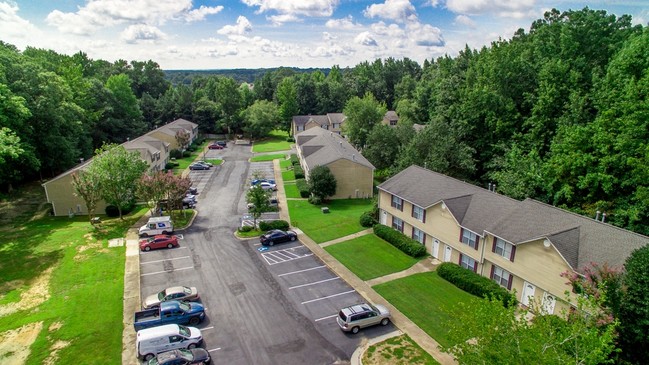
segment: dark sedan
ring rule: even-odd
[[[189,165],[189,169],[192,170],[209,170],[211,166],[200,163],[193,163]]]
[[[175,365],[198,364],[205,364],[210,362],[210,358],[209,354],[205,349],[199,348],[194,348],[192,349],[178,349],[165,352],[159,354],[155,357],[148,361],[147,365]]]
[[[215,144],[210,144],[208,147],[208,149],[216,149],[218,150],[223,149],[223,146],[219,145],[214,143]]]
[[[295,241],[297,238],[297,234],[293,231],[271,230],[260,236],[260,241],[262,245],[267,246],[272,246],[276,243],[279,243],[291,241]]]
[[[156,235],[156,236],[141,240],[140,243],[140,249],[144,251],[150,251],[151,249],[166,248],[171,248],[179,246],[177,237],[174,235]]]

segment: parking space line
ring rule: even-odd
[[[322,283],[327,282],[334,280],[338,280],[341,278],[337,277],[333,277],[328,279],[322,280],[316,282],[299,285],[287,288],[290,289],[288,290],[304,287],[314,285]]]
[[[316,319],[315,318],[315,322],[316,322],[327,319],[333,318],[338,316],[338,314],[333,314],[335,315],[332,315]]]
[[[172,273],[176,271],[188,270],[189,269],[194,269],[194,267],[192,266],[190,267],[178,268],[171,271],[161,271],[150,273],[141,274],[140,276],[145,276],[158,274],[165,273]]]
[[[177,260],[186,258],[190,258],[192,256],[181,256],[183,257],[173,258],[158,260],[143,262],[140,263],[142,264],[147,264],[161,262],[166,261]]]
[[[210,327],[201,328],[200,330],[202,331],[209,330],[214,328],[214,326],[208,326]]]
[[[314,254],[312,253],[310,254],[309,254],[302,256],[289,259],[281,261],[282,262],[276,262],[270,265],[273,265],[279,263],[290,261],[306,257],[311,256]]]
[[[278,277],[280,277],[288,275],[300,273],[325,267],[325,265],[321,265],[316,267],[302,270],[290,272],[278,275]]]
[[[300,304],[306,304],[322,300],[347,294],[356,292],[354,291],[356,290],[352,290],[348,291],[332,295],[324,297],[318,298],[303,302]]]
[[[268,265],[272,265],[276,263],[278,263],[279,262],[266,255],[262,255],[262,256],[266,261]],[[271,262],[272,260],[272,264]]]
[[[221,350],[220,346],[219,348],[218,348],[207,350],[208,352],[212,352]]]

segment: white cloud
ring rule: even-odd
[[[19,7],[14,3],[0,2],[0,34],[7,36],[12,36],[24,38],[38,31],[36,27],[28,21],[22,18],[18,15]]]
[[[275,24],[297,20],[300,16],[315,17],[328,17],[332,15],[335,8],[338,6],[339,0],[240,0],[245,4],[251,7],[259,7],[258,13],[271,12],[275,12],[279,15],[269,17]]]
[[[156,27],[148,25],[142,24],[128,26],[121,34],[121,39],[128,43],[151,42],[155,42],[166,38],[166,35]]]
[[[409,0],[387,0],[382,4],[373,4],[367,7],[363,12],[366,17],[373,18],[377,17],[380,18],[393,20],[398,22],[411,21],[415,21],[417,18],[415,7],[411,4]]]
[[[236,21],[236,25],[227,25],[223,27],[217,31],[218,34],[229,35],[234,34],[238,35],[242,35],[248,33],[252,30],[252,25],[249,21],[245,16],[239,16]]]
[[[201,4],[200,8],[189,11],[185,16],[185,20],[189,22],[204,20],[206,16],[216,14],[222,11],[224,7],[222,6],[211,7],[207,7]]]
[[[355,24],[351,15],[346,16],[348,17],[337,19],[329,19],[325,24],[326,28],[339,29],[353,29],[361,26],[357,23]]]
[[[510,18],[522,18],[531,14],[537,0],[446,0],[446,8],[454,13],[463,14],[470,14],[475,15],[488,13],[495,14],[501,17]]]
[[[455,24],[463,25],[473,29],[475,29],[476,25],[474,21],[469,17],[465,15],[457,15],[455,19]]]
[[[372,34],[366,31],[359,34],[355,37],[354,41],[358,44],[365,46],[370,46],[374,47],[379,46],[377,42],[374,38]]]
[[[371,28],[374,34],[382,36],[387,36],[393,38],[407,38],[405,31],[399,25],[395,24],[386,25],[384,22],[379,22],[371,25]]]
[[[439,0],[429,0],[425,2],[424,5],[425,6],[437,7],[439,4]]]
[[[429,47],[434,46],[444,46],[445,42],[440,29],[432,26],[428,24],[424,24],[416,22],[406,24],[406,30],[407,34],[411,35],[412,39],[416,45]]]
[[[290,22],[295,22],[300,21],[300,18],[298,17],[294,14],[280,14],[282,15],[278,15],[268,16],[267,19],[275,26],[279,26],[285,23]]]

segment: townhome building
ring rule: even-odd
[[[531,199],[521,201],[509,198],[492,191],[416,166],[410,166],[378,186],[379,196],[380,223],[394,228],[423,244],[431,255],[440,261],[456,263],[478,274],[489,278],[514,293],[521,304],[552,314],[560,314],[569,309],[576,298],[562,273],[575,273],[583,275],[583,269],[595,263],[621,268],[632,251],[649,244],[649,237],[616,227],[596,219],[586,217]]]
[[[342,128],[347,118],[343,113],[328,113],[325,115],[300,115],[292,117],[292,134],[296,135],[299,133],[315,127],[319,127],[328,131],[341,135],[342,133]],[[395,111],[387,111],[380,123],[393,127],[396,127],[399,117]]]

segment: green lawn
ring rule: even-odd
[[[407,255],[374,234],[369,234],[350,240],[325,247],[325,250],[328,252],[360,278],[364,280],[367,280],[405,270],[419,261]]]
[[[377,292],[443,346],[448,346],[452,345],[446,337],[448,330],[448,322],[456,318],[456,313],[460,308],[457,303],[468,303],[476,297],[459,289],[440,277],[434,272],[429,272],[414,275],[377,285],[373,287]]]
[[[290,170],[282,170],[282,177],[283,181],[292,181],[296,180],[294,171],[292,169]]]
[[[58,364],[121,364],[123,319],[123,284],[125,252],[124,247],[108,248],[108,239],[122,237],[126,231],[147,209],[143,208],[124,219],[102,217],[102,223],[96,228],[90,225],[86,216],[74,217],[46,217],[38,219],[3,233],[3,239],[0,243],[0,276],[2,280],[3,305],[16,304],[24,310],[0,316],[0,333],[34,323],[42,322],[42,328],[31,348],[26,364],[42,364],[52,352],[52,346],[59,341],[69,342],[69,346],[58,351]],[[25,307],[19,302],[21,294],[31,289],[35,281],[41,279],[45,282],[48,296],[43,302],[37,302],[33,308]],[[51,276],[42,275],[48,268],[52,268]],[[33,294],[28,299],[39,297]]]
[[[281,169],[284,170],[288,167],[292,166],[292,163],[290,159],[286,160],[280,161],[280,165],[279,163]]]
[[[360,215],[371,208],[372,204],[372,199],[341,199],[337,200],[333,200],[325,204],[317,206],[311,204],[305,200],[287,200],[292,226],[298,227],[317,243],[324,242],[358,232],[364,229],[359,222]],[[330,213],[325,214],[320,211],[322,206],[329,207]]]
[[[286,131],[275,130],[270,133],[269,137],[266,138],[259,141],[255,141],[253,147],[252,151],[255,153],[268,152],[290,150],[290,146],[292,142],[287,142],[288,134]]]
[[[271,161],[275,159],[285,159],[285,154],[275,154],[261,155],[255,156],[250,159],[250,162],[254,162]]]
[[[284,186],[287,198],[301,198],[301,197],[297,188],[295,184],[293,183],[288,183],[290,184],[285,184]]]

